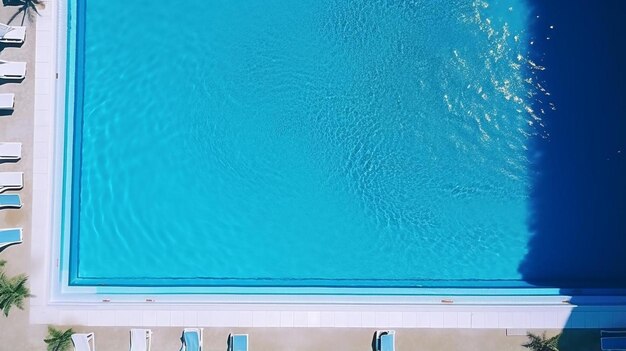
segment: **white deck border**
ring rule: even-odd
[[[30,279],[32,293],[36,296],[30,299],[30,323],[35,324],[55,324],[98,326],[255,327],[350,327],[373,328],[562,328],[609,328],[626,327],[626,305],[623,300],[611,305],[577,307],[563,302],[568,296],[534,297],[449,297],[454,303],[447,302],[436,296],[357,297],[351,296],[336,297],[332,299],[316,296],[261,296],[213,295],[206,296],[90,295],[73,294],[68,298],[59,298],[52,289],[58,270],[58,244],[52,240],[61,215],[54,199],[63,173],[53,160],[63,149],[63,141],[56,137],[63,134],[64,122],[65,44],[67,29],[67,0],[48,0],[37,21],[35,109],[32,233]]]

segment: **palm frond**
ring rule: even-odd
[[[28,277],[24,275],[19,275],[8,279],[5,274],[1,273],[0,276],[0,308],[7,317],[12,307],[16,307],[23,310],[24,304],[24,300],[29,297],[32,297],[30,291],[26,285]]]
[[[530,349],[534,351],[558,351],[558,343],[560,336],[560,334],[550,338],[546,338],[545,332],[540,335],[536,335],[532,333],[528,333],[527,336],[529,341],[521,346]]]
[[[69,349],[71,345],[71,336],[74,332],[71,328],[64,331],[62,331],[51,326],[48,326],[48,338],[44,339],[44,343],[48,344],[47,351],[65,351]]]

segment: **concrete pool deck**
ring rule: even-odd
[[[507,336],[507,330],[545,329],[626,327],[626,308],[622,306],[594,306],[578,307],[560,303],[514,305],[516,297],[500,303],[473,305],[448,305],[439,303],[319,304],[297,302],[274,304],[241,303],[236,297],[223,304],[144,302],[81,302],[52,301],[51,292],[52,208],[53,163],[55,144],[55,129],[63,120],[56,114],[55,95],[57,64],[56,42],[59,31],[65,28],[58,20],[64,5],[54,0],[47,0],[41,15],[28,25],[26,42],[20,47],[5,47],[0,53],[2,59],[28,61],[27,79],[20,83],[5,83],[0,86],[0,92],[15,92],[16,108],[12,115],[0,116],[0,141],[18,141],[23,143],[23,157],[18,163],[0,163],[0,171],[25,171],[25,187],[19,193],[24,204],[21,210],[0,210],[0,224],[4,227],[24,227],[24,243],[9,248],[0,253],[0,258],[8,261],[5,272],[10,275],[27,273],[34,297],[28,300],[24,311],[13,309],[8,318],[0,317],[0,350],[15,349],[43,350],[47,324],[77,326],[75,331],[95,331],[98,350],[115,350],[128,348],[128,331],[130,327],[146,327],[154,329],[153,350],[172,350],[180,346],[179,340],[182,327],[205,326],[205,345],[207,350],[225,350],[228,332],[245,332],[251,335],[251,350],[317,350],[325,347],[346,350],[369,350],[374,329],[396,329],[398,333],[398,350],[407,350],[422,345],[424,349],[451,350],[521,350],[525,336]],[[17,7],[1,7],[0,20],[6,23]],[[64,79],[64,73],[60,72],[59,79]]]

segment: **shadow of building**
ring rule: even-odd
[[[547,137],[536,136],[529,149],[533,181],[530,191],[530,216],[528,224],[532,236],[528,244],[528,253],[518,268],[525,281],[536,286],[559,288],[560,294],[573,296],[570,301],[575,307],[565,326],[573,328],[590,327],[589,321],[577,320],[575,313],[577,309],[611,303],[611,299],[598,298],[597,296],[626,295],[626,20],[626,1],[609,0],[597,2],[577,1],[573,2],[533,1],[532,32],[532,59],[547,70],[537,72],[536,78],[545,84],[551,96],[541,97],[536,103],[536,108],[546,110],[545,123]],[[562,338],[563,345],[581,344],[581,335],[598,339],[598,331],[576,332],[566,330]],[[626,324],[626,316],[612,315],[608,312],[591,325],[600,328]],[[548,101],[555,103],[556,111],[549,110]]]

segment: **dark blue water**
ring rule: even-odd
[[[582,2],[532,1],[531,34],[534,48],[531,52],[537,62],[547,69],[537,72],[536,77],[551,94],[535,100],[535,109],[545,108],[547,112],[544,120],[547,138],[535,137],[531,146],[533,182],[531,191],[529,229],[533,233],[528,245],[529,252],[518,268],[524,279],[531,284],[562,288],[565,294],[572,288],[587,288],[626,287],[626,68],[626,2],[615,1]],[[556,104],[556,110],[549,110],[549,102]]]

